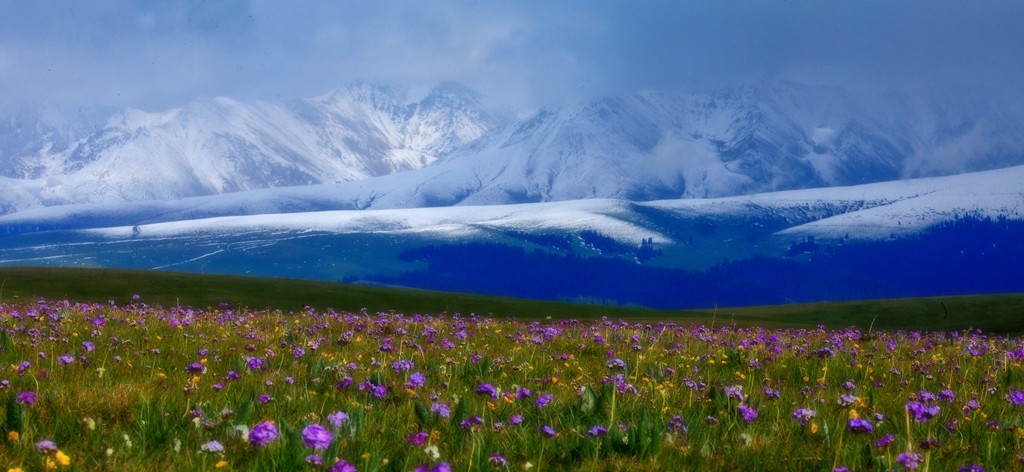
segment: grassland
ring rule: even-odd
[[[990,331],[1020,332],[1020,294],[828,303],[688,311],[646,310],[299,281],[132,271],[0,268],[0,469],[14,471],[139,470],[308,470],[312,471],[585,470],[889,470],[970,471],[1017,470],[1024,461],[1024,343],[1019,335],[994,334]]]
[[[311,281],[165,272],[91,269],[0,267],[0,300],[7,301],[40,297],[78,301],[128,303],[136,293],[151,305],[209,307],[222,303],[259,309],[270,308],[296,312],[308,306],[315,309],[360,310],[432,314],[445,312],[531,319],[592,319],[604,316],[630,320],[704,324],[709,326],[735,323],[740,326],[784,327],[814,327],[821,325],[830,328],[857,327],[861,329],[917,329],[946,330],[976,328],[995,333],[1024,333],[1024,293],[850,301],[751,307],[668,310],[555,302],[409,289]]]

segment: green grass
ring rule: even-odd
[[[38,297],[63,298],[78,301],[128,303],[134,294],[139,294],[143,302],[155,305],[208,307],[222,302],[259,309],[268,308],[296,311],[308,306],[320,309],[387,311],[406,313],[475,313],[501,317],[510,316],[522,319],[565,318],[588,319],[604,316],[642,321],[666,321],[723,325],[734,323],[743,326],[789,327],[813,327],[820,324],[830,328],[854,326],[864,329],[911,329],[942,330],[976,328],[991,332],[1024,333],[1024,293],[816,303],[699,310],[667,310],[568,303],[421,290],[297,280],[130,270],[0,267],[0,300],[9,301]]]

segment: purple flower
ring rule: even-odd
[[[849,472],[850,470],[848,467],[844,466],[838,466],[834,468],[833,472]]]
[[[248,370],[252,371],[261,370],[265,368],[265,363],[263,359],[258,357],[249,357],[246,361]]]
[[[483,419],[480,417],[473,417],[463,420],[460,424],[461,428],[468,432],[478,431],[483,423]]]
[[[342,458],[339,462],[329,469],[329,472],[357,472],[357,468],[343,459]]]
[[[95,349],[95,345],[91,342],[87,341],[83,341],[81,344],[86,350],[87,352],[91,352]]]
[[[22,377],[32,363],[29,361],[22,361],[19,365],[17,369],[17,374]]]
[[[1017,406],[1024,404],[1024,392],[1017,390],[1013,390],[1008,396],[1007,398],[1010,403]]]
[[[408,436],[407,441],[410,445],[411,444],[418,446],[423,445],[429,437],[428,433],[424,431],[421,431]]]
[[[354,382],[353,378],[348,376],[344,376],[337,382],[336,387],[339,390],[346,390]]]
[[[756,419],[758,415],[758,411],[754,407],[750,407],[742,403],[737,406],[745,422],[749,423]]]
[[[407,388],[415,389],[423,386],[426,381],[426,377],[422,373],[417,371],[411,374],[408,382],[406,385]]]
[[[205,372],[207,368],[199,362],[194,362],[185,367],[185,371],[188,373],[201,373]]]
[[[686,425],[685,421],[682,416],[676,414],[669,422],[667,426],[669,431],[674,432],[681,435],[688,433],[688,429]]]
[[[414,362],[407,360],[400,360],[393,363],[392,367],[396,373],[404,372],[410,370],[414,368]]]
[[[54,442],[50,440],[41,440],[35,444],[35,448],[39,453],[44,454],[48,454],[57,452],[58,448]]]
[[[605,436],[608,432],[607,428],[599,425],[594,425],[596,426],[591,427],[588,432],[590,436],[597,437]]]
[[[906,408],[910,411],[918,422],[924,422],[938,415],[942,409],[937,405],[928,406],[916,401],[914,402],[910,402],[906,404]]]
[[[262,404],[266,404],[270,402],[272,399],[271,395],[267,393],[263,393],[258,396],[257,401]]]
[[[443,418],[448,418],[450,415],[450,407],[445,403],[440,402],[436,402],[431,405],[430,412],[436,413]]]
[[[552,394],[544,394],[537,398],[535,402],[537,408],[542,408],[552,401],[554,397]]]
[[[523,420],[522,416],[518,414],[515,414],[510,417],[509,422],[512,425],[517,425],[521,424]]]
[[[541,435],[548,438],[555,437],[557,434],[555,430],[551,426],[545,425],[538,429]]]
[[[333,427],[337,428],[341,428],[348,419],[348,415],[342,411],[336,411],[328,415],[327,420]]]
[[[297,347],[293,349],[292,353],[294,358],[298,359],[305,355],[305,350],[299,347]]]
[[[250,431],[249,436],[249,442],[254,446],[264,446],[277,439],[279,435],[278,431],[273,422],[261,422],[253,427]]]
[[[817,415],[816,411],[804,408],[799,408],[793,412],[792,417],[794,420],[799,421],[801,425],[806,426],[810,420],[816,417]]]
[[[482,395],[488,395],[493,399],[497,398],[498,394],[497,389],[493,385],[489,384],[480,384],[476,389],[476,393]]]
[[[497,453],[493,453],[488,458],[488,462],[492,465],[498,467],[506,467],[508,464],[508,459]]]
[[[627,365],[623,360],[616,358],[607,361],[606,366],[611,369],[616,370],[627,370]]]
[[[318,455],[310,455],[305,458],[306,463],[315,467],[319,467],[323,466],[323,458]]]
[[[841,394],[838,402],[840,406],[847,407],[851,406],[856,402],[857,398],[856,396],[848,394]]]
[[[959,468],[958,471],[961,472],[985,472],[984,468],[979,465],[975,464],[971,464],[973,465],[964,466]]]
[[[771,400],[777,399],[781,396],[781,392],[770,387],[764,387],[763,391],[765,395],[766,399]]]
[[[869,435],[873,433],[873,428],[871,424],[867,421],[861,418],[855,418],[848,421],[847,428],[851,431],[855,433],[865,433]]]
[[[200,451],[208,453],[219,453],[224,451],[224,446],[219,442],[215,440],[205,443],[200,446]]]
[[[17,403],[28,405],[34,404],[38,395],[33,391],[23,391],[19,392],[16,398]]]
[[[532,393],[529,389],[525,388],[518,388],[515,396],[517,400],[524,398],[531,397]]]
[[[314,423],[306,426],[302,431],[303,440],[306,446],[315,449],[327,449],[333,440],[333,435],[329,430],[318,424]]]
[[[742,392],[742,386],[727,386],[723,388],[726,397],[735,399],[742,402],[745,396]]]
[[[920,463],[923,461],[924,457],[922,454],[908,451],[900,454],[897,457],[897,461],[905,468],[912,470],[917,469]]]

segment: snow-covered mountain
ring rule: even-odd
[[[636,202],[620,199],[591,199],[523,204],[371,210],[348,207],[344,196],[337,201],[330,185],[271,189],[177,200],[133,203],[75,205],[37,209],[0,216],[0,236],[39,232],[92,230],[118,237],[130,237],[139,230],[147,237],[209,233],[308,231],[355,233],[419,232],[437,234],[480,234],[497,229],[534,232],[594,230],[619,241],[631,241],[654,236],[659,243],[679,243],[673,235],[697,220],[740,221],[773,220],[775,227],[756,229],[788,238],[816,237],[823,238],[883,239],[896,235],[919,233],[939,223],[964,216],[1024,219],[1024,165],[952,176],[913,179],[851,186],[796,190],[727,197],[680,199]]]
[[[0,207],[11,208],[90,202],[113,202],[168,199],[233,192],[249,189],[348,181],[424,167],[502,122],[483,107],[474,93],[456,84],[443,84],[418,97],[411,97],[408,90],[357,84],[341,88],[321,97],[290,103],[243,103],[227,98],[198,99],[183,107],[159,113],[126,110],[115,114],[101,129],[69,145],[70,136],[54,136],[54,146],[38,149],[15,142],[3,148],[8,155],[3,175],[25,179],[7,181],[10,195]],[[45,129],[41,141],[46,141],[51,134]]]
[[[1018,271],[1024,257],[1019,241],[1024,219],[1024,165],[1008,168],[952,176],[716,198],[675,199],[641,202],[612,199],[588,199],[504,205],[462,205],[428,208],[324,210],[340,203],[324,192],[332,186],[271,189],[168,201],[51,207],[0,216],[0,265],[45,265],[134,268],[367,282],[537,298],[605,300],[670,307],[776,303],[851,298],[869,298],[1024,290]]]
[[[995,168],[1024,162],[1024,123],[1021,116],[966,108],[939,108],[937,98],[921,98],[879,105],[862,103],[837,89],[782,83],[706,94],[677,96],[655,93],[643,93],[588,102],[574,107],[543,109],[527,119],[492,132],[429,167],[407,174],[399,174],[356,184],[361,193],[358,201],[376,208],[519,203],[594,198],[615,198],[633,200],[715,197],[804,188],[860,184]]]
[[[173,236],[208,234],[236,234],[254,231],[270,232],[395,233],[435,234],[446,238],[477,237],[492,231],[517,231],[537,233],[595,231],[624,243],[633,243],[650,236],[656,244],[674,244],[675,229],[664,223],[666,217],[681,221],[704,219],[728,221],[776,219],[787,223],[775,234],[797,238],[809,236],[836,239],[883,239],[898,235],[919,233],[939,223],[961,217],[1024,219],[1024,165],[1012,168],[947,177],[918,179],[838,188],[797,190],[744,196],[703,199],[682,199],[641,202],[605,199],[594,199],[510,205],[463,206],[435,208],[301,212],[297,213],[236,215],[87,230],[113,238],[161,238]],[[659,217],[652,220],[651,213],[658,213]]]
[[[70,144],[28,147],[36,154],[3,158],[9,164],[0,211],[11,212],[41,206],[81,203],[116,203],[242,192],[254,189],[332,183],[310,189],[332,209],[398,208],[520,203],[597,198],[635,200],[720,197],[782,190],[859,184],[997,168],[1024,163],[1024,113],[1007,104],[993,104],[967,94],[884,95],[867,99],[836,88],[784,83],[774,83],[687,95],[647,92],[592,100],[569,106],[543,108],[517,121],[482,105],[474,93],[456,84],[444,84],[418,96],[408,90],[359,84],[348,86],[318,98],[283,104],[243,103],[225,98],[197,100],[181,108],[159,113],[123,110],[96,132]]]

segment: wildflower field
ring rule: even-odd
[[[3,399],[0,467],[9,470],[603,470],[1017,470],[1024,461],[1024,402],[1021,339],[972,331],[927,332],[709,327],[665,322],[648,324],[613,320],[528,322],[454,314],[406,314],[307,310],[295,313],[244,310],[225,305],[205,309],[153,307],[138,300],[122,306],[43,300],[0,304],[0,395]]]

